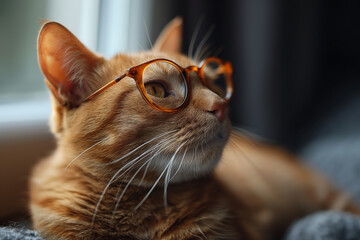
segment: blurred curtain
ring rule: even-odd
[[[178,1],[154,0],[152,40],[159,34],[164,25],[176,16],[182,16],[184,20],[184,31],[183,52],[187,53],[197,27],[199,32],[195,41],[195,49],[200,45],[203,38],[209,33],[209,37],[206,42],[209,46],[210,54],[219,51],[219,57],[229,60],[233,63],[234,71],[235,95],[231,103],[231,118],[234,125],[242,127],[262,136],[289,147],[295,147],[300,139],[304,139],[304,132],[328,111],[335,106],[340,104],[343,97],[353,92],[359,93],[360,62],[359,58],[360,50],[359,43],[360,1],[268,1],[254,0],[232,1],[184,0]],[[214,25],[214,31],[210,32]]]

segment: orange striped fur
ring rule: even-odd
[[[230,135],[230,123],[228,118],[221,122],[212,113],[213,106],[225,101],[204,86],[196,76],[191,79],[193,95],[187,109],[174,113],[161,112],[152,108],[143,100],[132,79],[126,78],[89,101],[82,103],[84,98],[131,67],[155,58],[168,58],[185,67],[197,63],[178,52],[181,41],[181,20],[175,19],[163,32],[152,51],[133,54],[119,54],[109,60],[90,52],[66,29],[59,24],[51,22],[45,23],[40,33],[38,49],[40,66],[53,93],[53,109],[51,128],[57,140],[57,147],[51,156],[43,160],[35,167],[30,182],[30,208],[35,229],[46,239],[226,239],[273,239],[283,233],[288,225],[297,218],[321,209],[336,209],[359,213],[359,210],[325,180],[298,163],[296,158],[274,147],[255,142],[234,132]],[[169,163],[175,154],[173,165]]]

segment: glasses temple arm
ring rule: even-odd
[[[111,81],[99,89],[86,98],[84,101],[87,101],[92,99],[99,94],[105,90],[109,88],[120,81],[122,79],[127,76],[128,72],[127,72],[123,74]]]

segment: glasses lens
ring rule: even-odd
[[[204,76],[208,86],[212,91],[216,93],[221,97],[225,99],[227,99],[229,95],[228,96],[228,91],[229,91],[227,82],[228,78],[226,70],[224,65],[219,63],[215,61],[210,61],[206,63],[203,70]]]
[[[150,98],[154,102],[159,106],[164,108],[173,109],[180,107],[184,102],[187,95],[187,89],[186,80],[184,76],[180,70],[174,65],[168,62],[164,61],[158,61],[149,65],[144,71],[143,76],[144,86],[147,93]]]

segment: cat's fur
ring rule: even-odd
[[[89,51],[69,31],[59,24],[52,22],[45,23],[40,32],[38,43],[39,63],[53,96],[53,115],[51,121],[51,128],[57,140],[57,147],[53,154],[39,163],[34,169],[30,183],[30,208],[35,229],[47,239],[272,239],[280,235],[293,220],[316,210],[332,208],[357,212],[357,208],[320,177],[299,164],[294,157],[276,148],[261,144],[243,137],[234,132],[230,136],[230,124],[227,117],[223,120],[216,117],[214,112],[224,105],[224,100],[206,88],[197,76],[192,76],[192,97],[189,104],[185,109],[175,113],[160,112],[152,108],[143,100],[132,79],[126,78],[89,101],[82,103],[84,99],[103,85],[123,73],[128,68],[156,58],[169,58],[184,67],[198,64],[180,53],[182,21],[177,18],[169,24],[150,51],[133,54],[120,54],[108,60]],[[220,164],[215,169],[229,135],[231,139],[226,146]],[[130,167],[129,163],[139,156],[144,156]],[[150,195],[143,201],[155,183],[157,183]],[[156,155],[147,166],[146,160]],[[141,155],[148,150],[149,155]]]

